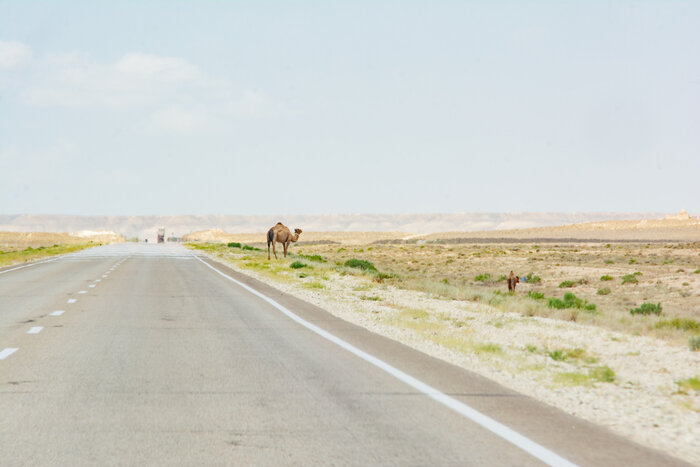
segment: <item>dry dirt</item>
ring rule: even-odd
[[[123,237],[112,232],[84,232],[64,233],[36,232],[0,232],[0,250],[9,251],[13,251],[30,247],[34,248],[41,247],[46,247],[54,245],[68,245],[84,243],[91,241],[95,243],[115,243],[124,241]]]

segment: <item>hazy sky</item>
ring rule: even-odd
[[[0,213],[133,214],[211,214],[398,213],[484,211],[700,211],[700,1],[577,1],[333,2],[271,1],[53,2],[0,0]]]

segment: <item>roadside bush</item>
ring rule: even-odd
[[[654,304],[655,303],[644,302],[640,307],[636,308],[630,310],[630,314],[635,314],[650,315],[648,314],[660,315],[662,311],[662,307],[660,303]]]
[[[607,287],[606,287],[598,290],[597,293],[599,295],[608,295],[611,293],[611,289]]]
[[[604,366],[594,367],[589,370],[589,376],[593,379],[602,382],[614,382],[616,377],[615,372],[606,365]]]
[[[692,319],[686,318],[675,318],[671,320],[663,320],[659,321],[655,324],[655,328],[672,328],[684,331],[700,331],[700,322]]]
[[[571,308],[578,309],[583,309],[587,311],[596,311],[597,307],[596,305],[578,297],[572,293],[565,293],[563,300],[558,298],[554,297],[548,299],[548,307],[558,309],[567,309]]]
[[[484,282],[489,281],[493,278],[492,277],[490,273],[483,273],[485,274],[480,274],[476,276],[475,276],[474,280],[478,282]]]
[[[303,268],[308,266],[308,265],[299,261],[296,261],[291,264],[290,263],[290,268],[294,269],[298,269]]]
[[[373,271],[371,272],[377,271],[375,267],[371,262],[364,260],[357,259],[353,258],[353,259],[348,260],[343,264],[347,267],[356,268],[360,269],[364,271]]]
[[[230,248],[240,248],[242,247],[241,243],[233,242],[229,242],[227,246]]]
[[[528,297],[533,299],[538,300],[544,299],[544,293],[540,292],[528,291]]]
[[[241,248],[243,249],[241,250],[258,251],[262,251],[261,249],[247,245],[243,245]]]
[[[507,276],[505,275],[500,275],[497,280],[499,282],[503,282],[507,280]]]
[[[622,284],[632,283],[633,284],[637,284],[638,280],[635,274],[630,274],[622,276]]]
[[[700,268],[697,269],[692,273],[696,274],[700,274]]]
[[[688,345],[691,351],[700,351],[700,335],[695,335],[697,336],[691,336],[688,340]]]
[[[609,275],[604,275],[600,277],[600,281],[609,281],[613,280],[613,277]]]
[[[312,261],[324,263],[328,262],[327,261],[326,259],[319,255],[307,255],[299,254],[298,256],[305,259]]]
[[[576,282],[567,280],[565,281],[564,281],[559,284],[559,288],[569,288],[574,287],[576,286]]]
[[[541,282],[541,278],[538,276],[531,274],[533,273],[528,273],[524,278],[526,283],[534,284],[538,284]]]

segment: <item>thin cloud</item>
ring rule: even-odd
[[[18,41],[0,41],[0,69],[5,69],[12,70],[21,68],[31,62],[33,54],[30,47]]]

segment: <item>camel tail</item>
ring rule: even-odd
[[[274,236],[273,229],[270,229],[267,233],[267,240],[268,248],[273,241]]]

